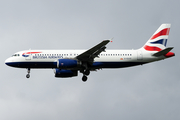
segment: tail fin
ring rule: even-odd
[[[170,29],[171,24],[162,24],[151,37],[146,43],[143,47],[146,51],[160,51],[166,48],[166,46],[167,42]]]

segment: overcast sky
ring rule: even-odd
[[[179,29],[180,27],[180,10],[179,6],[180,2],[177,0],[103,0],[34,0],[30,1],[24,0],[0,0],[0,39],[1,43],[0,60],[1,67],[0,84],[0,119],[3,120],[91,120],[167,120],[180,120],[180,59],[179,55],[180,47]],[[89,49],[103,40],[114,37],[113,42],[107,45],[107,49],[136,49],[142,47],[145,43],[162,23],[172,23],[168,42],[166,46],[175,47],[172,51],[176,53],[175,57],[141,66],[119,69],[104,69],[97,72],[91,72],[87,82],[82,82],[82,73],[77,77],[63,79],[54,77],[53,69],[39,69],[31,70],[31,78],[26,80],[27,69],[10,68],[4,64],[5,59],[9,57],[14,53],[22,50],[33,49]]]

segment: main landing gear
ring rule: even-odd
[[[83,74],[82,81],[85,82],[86,82],[88,78],[87,77],[90,73],[90,71],[88,70],[86,70],[82,72]]]
[[[30,68],[28,68],[27,71],[28,75],[27,73],[26,78],[30,78]]]

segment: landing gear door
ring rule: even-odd
[[[143,55],[141,50],[138,50],[137,55],[137,60],[143,60]]]

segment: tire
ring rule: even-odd
[[[83,73],[88,76],[90,73],[90,72],[91,71],[87,70]]]
[[[27,73],[26,78],[30,78],[30,75],[28,74]]]
[[[86,82],[87,80],[87,76],[83,76],[82,79],[83,82]]]

